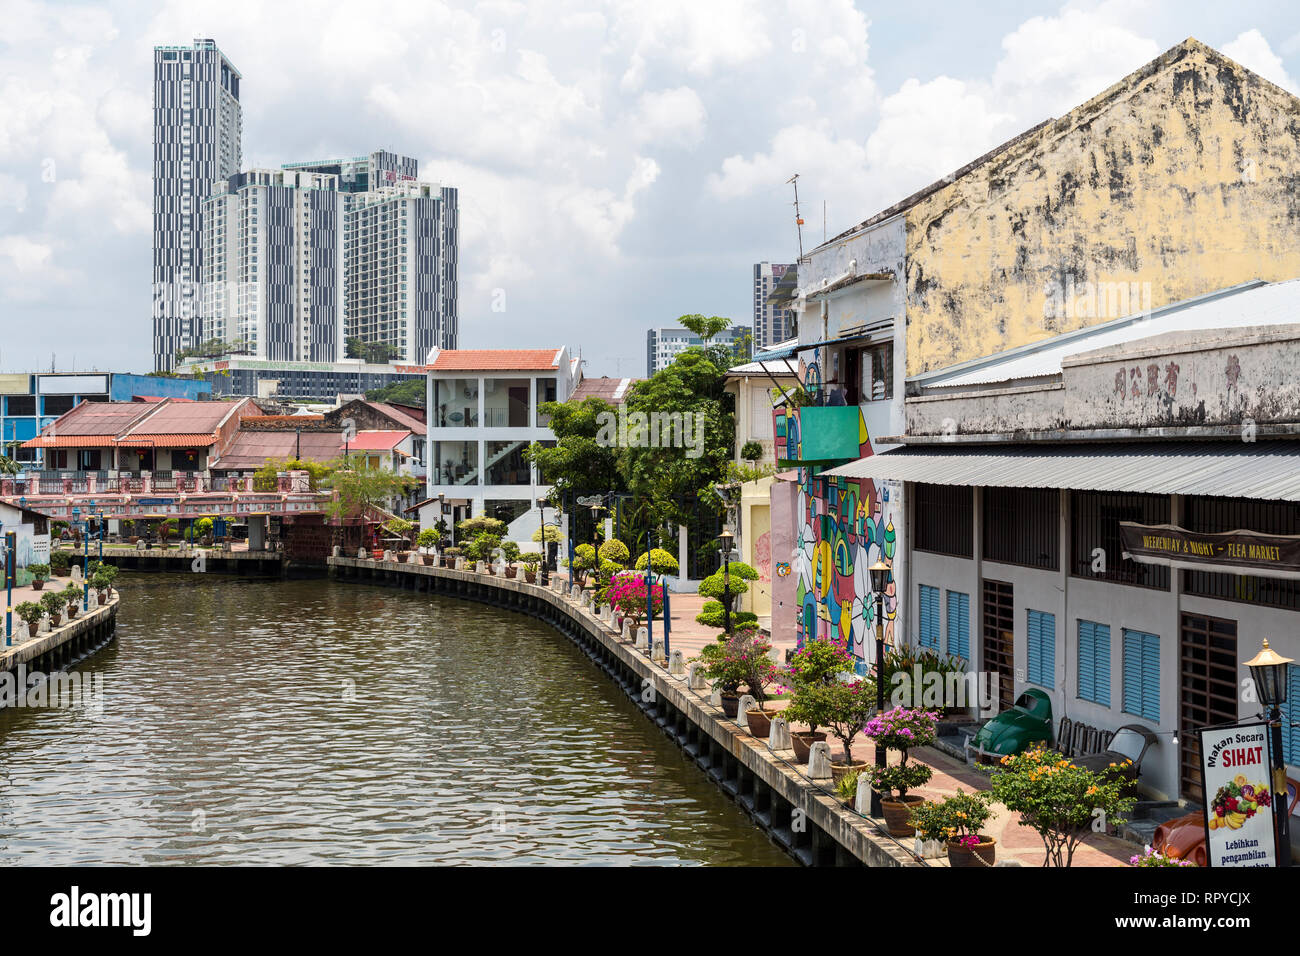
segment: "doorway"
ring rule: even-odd
[[[982,640],[983,668],[987,671],[998,675],[1000,711],[1009,710],[1013,704],[1014,688],[1014,596],[1012,583],[986,579],[983,583],[983,617]]]
[[[1238,718],[1237,653],[1237,621],[1184,613],[1181,617],[1181,632],[1179,662],[1179,709],[1180,795],[1190,803],[1205,803],[1201,779],[1199,730],[1204,727],[1236,722]]]

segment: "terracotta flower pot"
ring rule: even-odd
[[[42,590],[46,579],[34,579],[31,583],[32,588],[37,591]]]
[[[56,628],[60,626],[61,622],[61,616],[57,613],[50,613],[50,620],[51,628]]]
[[[815,742],[826,740],[827,734],[823,732],[803,732],[791,734],[792,745],[797,763],[807,763],[810,755],[811,745]]]
[[[925,798],[917,795],[908,795],[897,798],[881,799],[881,805],[887,829],[890,835],[896,837],[909,837],[915,835],[915,829],[908,821],[912,810],[917,806],[925,802]]]
[[[536,583],[537,577],[537,572],[530,570],[525,570],[525,581],[531,584]]]
[[[779,714],[775,711],[765,711],[754,708],[750,708],[746,714],[746,721],[751,735],[758,739],[767,740],[769,736],[772,719]]]
[[[506,567],[504,570],[504,574],[507,579],[512,579],[516,578],[517,574],[517,568],[511,567]]]
[[[434,556],[430,554],[422,554],[421,559],[424,566],[432,566],[434,563]]]
[[[728,717],[733,719],[737,717],[739,701],[739,696],[734,694],[729,694],[723,693],[721,696],[723,712]]]
[[[973,847],[962,846],[956,841],[949,841],[947,847],[949,863],[951,867],[978,867],[993,866],[995,862],[996,848],[996,840],[985,834],[977,834],[981,842]]]

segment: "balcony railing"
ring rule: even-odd
[[[118,471],[48,471],[20,473],[3,479],[3,494],[11,496],[98,494],[184,493],[191,494],[251,490],[248,485],[251,476],[210,476],[194,472],[147,472],[122,470]]]

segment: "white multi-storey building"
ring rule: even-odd
[[[458,190],[418,181],[401,181],[347,196],[345,251],[346,312],[344,338],[356,338],[365,344],[387,344],[395,350],[394,360],[417,363],[433,349],[455,349],[458,336]]]
[[[203,259],[201,206],[216,184],[239,171],[241,152],[240,74],[211,39],[196,39],[191,47],[161,46],[154,49],[153,286],[153,351],[156,370],[170,370],[179,350],[197,345],[204,335],[199,318],[199,290]]]
[[[507,521],[509,539],[528,542],[541,521],[537,506],[551,487],[522,454],[533,441],[553,445],[555,441],[547,416],[538,413],[540,403],[568,400],[581,377],[580,365],[567,348],[511,350],[432,350],[428,356],[426,500],[420,508],[421,527],[431,528],[437,523],[438,495],[443,494],[449,525],[469,515],[485,515]]]
[[[273,361],[329,362],[341,358],[344,299],[343,243],[344,201],[336,176],[315,172],[257,168],[228,178],[203,205],[205,257],[203,271],[202,313],[205,339],[223,341],[228,351]]]

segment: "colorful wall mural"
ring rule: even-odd
[[[822,468],[804,466],[798,469],[795,515],[797,531],[791,571],[795,578],[796,636],[798,643],[818,637],[832,637],[846,643],[857,660],[858,673],[865,673],[874,660],[876,608],[868,568],[879,558],[892,565],[899,547],[898,535],[903,525],[901,498],[882,481],[821,476]],[[791,462],[800,460],[801,440],[799,408],[777,407],[773,423],[779,456]],[[898,611],[897,584],[891,581],[886,597],[884,611],[886,646],[894,645]],[[859,458],[873,454],[868,427],[859,408]]]

